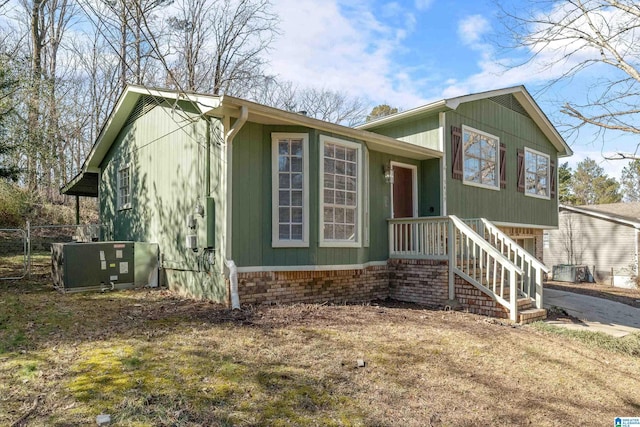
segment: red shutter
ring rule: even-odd
[[[451,129],[451,142],[452,164],[452,179],[463,180],[462,148],[462,133],[460,127],[452,126]]]
[[[499,158],[500,164],[499,163],[500,173],[500,188],[505,190],[507,181],[506,180],[506,146],[504,143],[500,143],[500,160]]]
[[[525,193],[525,173],[524,150],[519,149],[517,152],[517,191]]]
[[[553,159],[550,162],[550,195],[553,200],[556,196],[557,191],[556,184],[557,177],[556,168],[556,163]]]

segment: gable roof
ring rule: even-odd
[[[422,106],[405,111],[380,118],[357,126],[358,129],[365,129],[370,130],[405,119],[423,115],[446,111],[456,110],[461,104],[489,98],[503,97],[506,95],[513,95],[520,105],[528,117],[532,119],[557,150],[560,157],[570,156],[574,153],[523,85],[483,92],[439,100]]]
[[[333,134],[365,141],[368,147],[374,150],[422,160],[442,157],[443,152],[368,131],[344,126],[316,119],[297,113],[282,110],[227,95],[220,96],[161,89],[152,89],[141,86],[128,85],[122,93],[109,117],[103,126],[92,148],[79,173],[60,190],[64,194],[97,197],[97,175],[100,170],[100,165],[123,127],[127,124],[128,119],[135,110],[139,100],[144,96],[164,99],[175,105],[182,100],[188,102],[203,115],[220,118],[228,117],[239,118],[243,108],[248,109],[248,121],[263,124],[295,125],[307,127]]]
[[[561,204],[558,209],[573,212],[618,223],[619,224],[631,226],[640,229],[640,203],[636,202],[634,203],[620,203],[593,205],[571,206]]]

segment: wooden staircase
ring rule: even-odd
[[[542,306],[542,277],[547,268],[539,262],[494,225],[485,219],[481,219],[470,224],[450,215],[453,230],[449,254],[451,272],[491,297],[506,310],[511,321],[523,324],[546,318],[546,311]]]
[[[408,218],[390,220],[389,235],[389,248],[390,258],[423,259],[448,262],[448,292],[449,300],[455,300],[457,291],[462,295],[478,295],[465,298],[471,301],[484,300],[485,304],[471,303],[478,306],[478,313],[493,312],[499,318],[502,310],[512,322],[523,324],[546,318],[546,312],[543,308],[543,278],[548,269],[492,223],[483,218],[463,221],[453,215],[446,217]],[[455,291],[457,277],[482,293],[465,294],[464,290]],[[495,306],[486,299],[494,300]]]

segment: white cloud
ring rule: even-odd
[[[417,10],[423,11],[429,8],[433,2],[433,0],[415,0],[415,6]]]
[[[491,27],[488,20],[484,17],[480,15],[473,15],[465,18],[458,23],[458,36],[465,45],[473,45],[479,42],[484,34],[485,34],[489,31]]]
[[[341,4],[339,0],[325,1],[320,7],[316,0],[280,0],[275,5],[276,12],[280,17],[282,34],[274,44],[270,56],[270,70],[284,80],[291,81],[301,87],[315,87],[328,88],[353,95],[368,98],[372,103],[391,102],[402,107],[416,105],[424,102],[415,87],[415,83],[404,71],[400,72],[391,57],[401,47],[407,31],[404,27],[381,22],[372,12],[373,6],[365,0]]]

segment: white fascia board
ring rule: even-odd
[[[153,89],[142,86],[129,85],[122,94],[118,100],[111,114],[105,123],[88,156],[83,167],[83,171],[94,172],[98,172],[100,164],[134,108],[140,97],[145,95],[177,101],[184,100],[192,103],[196,105],[203,115],[219,107],[220,103],[220,96],[195,94],[166,90]]]
[[[528,92],[524,86],[516,86],[445,99],[435,102],[403,112],[391,115],[357,126],[356,129],[370,129],[404,119],[423,114],[436,112],[440,110],[456,110],[461,104],[503,95],[513,94],[541,130],[559,152],[559,157],[566,157],[570,156],[574,153],[553,125],[548,118]]]
[[[364,130],[377,127],[400,120],[427,113],[436,112],[441,110],[447,108],[447,100],[441,100],[401,112],[393,114],[356,126],[354,128]]]
[[[558,226],[542,225],[536,224],[518,223],[508,222],[494,221],[490,221],[497,226],[502,227],[522,228],[541,229],[545,230],[550,229],[556,229]]]
[[[262,117],[274,120],[281,124],[302,126],[367,142],[368,147],[373,150],[400,155],[419,160],[442,157],[442,151],[428,148],[375,133],[367,131],[344,126],[320,120],[303,115],[275,108],[224,95],[219,109],[212,110],[209,114],[221,117],[226,114],[237,116],[242,106],[246,106],[249,110],[249,121],[256,120]]]
[[[577,207],[565,205],[559,205],[559,209],[583,214],[589,216],[610,221],[640,229],[640,222],[637,222],[624,219],[602,212],[598,212],[586,209],[582,209]]]

